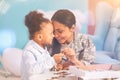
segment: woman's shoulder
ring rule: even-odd
[[[76,37],[75,35],[76,39],[82,40],[80,39],[88,40],[89,38],[87,34],[79,33],[77,35],[76,33]]]

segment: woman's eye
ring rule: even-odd
[[[59,34],[63,33],[64,30],[57,30],[52,33],[57,34],[58,34],[61,33]]]
[[[62,33],[63,31],[64,30],[60,30],[59,32],[58,30],[58,33]]]

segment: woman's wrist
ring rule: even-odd
[[[76,65],[77,65],[81,62],[76,58],[74,58],[70,61]]]
[[[86,68],[84,64],[84,62],[83,64],[81,60],[80,62],[77,58],[73,58],[75,59],[71,59],[73,60],[71,61],[73,64],[81,69],[84,69],[85,71]]]

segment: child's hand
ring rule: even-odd
[[[62,53],[57,53],[59,54],[55,54],[53,57],[55,60],[57,64],[61,63],[62,59],[62,57],[65,55]]]
[[[56,66],[56,70],[62,70],[63,68],[63,67],[61,63],[62,61],[62,57],[65,55],[63,53],[59,53],[57,54],[56,54],[52,57],[54,58],[57,65]]]

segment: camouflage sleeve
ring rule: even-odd
[[[95,46],[90,38],[89,39],[87,35],[83,35],[83,36],[80,41],[81,41],[83,49],[84,49],[82,61],[86,64],[94,63],[92,62],[95,60],[96,50]]]

